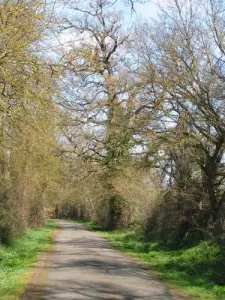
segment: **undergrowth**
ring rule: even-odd
[[[108,231],[104,231],[92,222],[85,222],[86,226],[91,230],[97,231],[103,236],[108,239],[110,243],[129,255],[140,259],[149,265],[158,276],[166,281],[186,295],[191,296],[195,299],[200,299],[204,300],[209,299],[225,299],[225,248],[215,243],[201,242],[195,246],[178,249],[170,249],[155,236],[151,236],[151,239],[146,240],[145,236],[138,232],[125,230],[112,232]]]
[[[53,239],[53,235],[57,227],[54,221],[50,221],[45,227],[31,230],[27,231],[25,235],[21,238],[11,240],[8,245],[0,245],[0,299],[5,300],[13,300],[18,299],[18,295],[24,292],[26,286],[33,271],[31,267],[32,265],[37,259],[40,253],[46,250],[51,244]]]

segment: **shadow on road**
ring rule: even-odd
[[[76,300],[80,299],[95,300],[99,299],[110,300],[114,300],[118,299],[123,300],[160,300],[165,299],[171,295],[165,295],[165,293],[161,294],[160,293],[151,297],[147,296],[139,296],[129,291],[123,289],[119,286],[112,284],[106,284],[99,282],[92,282],[88,284],[86,282],[83,284],[76,284],[72,281],[73,282],[67,281],[62,281],[63,285],[63,288],[48,284],[44,286],[36,286],[34,290],[30,292],[26,298],[23,298],[23,300],[45,300],[72,299]],[[71,294],[76,295],[73,297],[71,297]]]
[[[111,300],[115,299],[126,300],[161,300],[182,299],[173,296],[168,289],[164,287],[162,283],[158,281],[143,267],[135,263],[110,246],[106,240],[96,234],[85,229],[80,224],[73,224],[65,222],[61,222],[62,231],[57,238],[54,251],[49,256],[42,269],[40,279],[35,286],[33,284],[21,300],[57,300],[61,299],[70,300],[72,299],[77,300],[81,299],[88,300],[100,299]]]

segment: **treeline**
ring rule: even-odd
[[[70,163],[71,200],[56,211],[58,214],[91,219],[108,228],[137,227],[147,232],[154,231],[160,236],[169,241],[173,240],[181,244],[186,240],[221,239],[224,230],[225,164],[224,148],[225,144],[224,67],[225,52],[224,1],[212,0],[208,1],[178,0],[169,1],[165,7],[162,1],[157,2],[162,5],[157,19],[136,22],[131,26],[127,25],[123,13],[116,11],[116,3],[102,0],[93,2],[85,1],[79,4],[75,1],[71,1],[64,20],[67,33],[76,38],[70,40],[62,62],[66,68],[65,77],[65,91],[60,104],[72,116],[65,133],[68,142],[64,155]]]
[[[45,38],[50,20],[43,1],[21,1],[0,1],[0,137],[0,241],[7,242],[10,237],[20,235],[29,227],[36,227],[42,225],[45,221],[45,210],[47,202],[55,197],[54,190],[60,175],[60,162],[56,156],[58,135],[57,126],[57,109],[52,100],[54,93],[55,80],[50,67],[50,62],[39,52],[42,47],[41,43]]]
[[[63,9],[60,1],[44,4],[38,1],[1,1],[0,75],[1,85],[1,203],[1,226],[2,238],[23,230],[30,226],[37,226],[43,223],[48,206],[54,208],[57,217],[73,217],[92,220],[109,229],[133,227],[147,233],[153,231],[166,240],[182,244],[188,241],[207,239],[221,241],[224,233],[225,171],[225,107],[224,103],[225,49],[224,0],[173,0],[159,9],[159,16],[154,20],[135,20],[134,2],[101,0],[87,1],[67,1]]]

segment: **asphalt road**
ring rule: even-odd
[[[110,246],[106,240],[95,233],[87,230],[81,225],[65,221],[58,221],[61,227],[61,230],[56,238],[54,249],[49,255],[42,268],[41,273],[34,287],[31,288],[23,299],[28,300],[56,300],[60,299],[71,300],[78,300],[83,299],[88,300],[101,299],[110,300],[114,299],[127,300],[163,300],[174,299],[178,300],[183,299],[176,295],[166,288],[163,283],[155,279],[150,272],[121,253]]]

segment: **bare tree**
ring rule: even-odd
[[[150,40],[147,48],[144,43],[142,51],[143,62],[155,75],[154,90],[163,96],[161,110],[165,114],[163,120],[169,122],[165,129],[170,133],[165,143],[174,143],[174,149],[171,145],[166,147],[171,155],[173,164],[167,164],[169,173],[173,178],[172,183],[176,182],[178,190],[187,196],[191,186],[193,191],[188,197],[191,199],[192,207],[186,210],[186,215],[182,213],[182,219],[186,221],[185,230],[181,229],[183,237],[192,226],[200,228],[206,228],[212,225],[218,234],[222,229],[222,212],[225,198],[224,189],[224,139],[225,135],[223,82],[224,78],[224,57],[223,46],[224,26],[222,21],[224,3],[216,1],[183,1],[175,0],[169,2],[168,6],[162,10],[161,19],[151,26],[146,31]],[[194,188],[195,184],[192,179],[196,181],[198,188]],[[181,118],[184,125],[180,126]],[[193,178],[198,174],[197,180]]]
[[[87,145],[83,150],[90,156],[103,162],[107,168],[115,168],[128,159],[129,153],[129,143],[131,139],[130,128],[132,122],[131,118],[136,90],[135,89],[132,67],[129,50],[131,39],[128,34],[124,31],[122,24],[122,15],[118,12],[114,12],[114,4],[108,1],[97,1],[93,3],[86,1],[81,6],[73,3],[68,6],[72,16],[66,18],[65,30],[74,34],[76,41],[71,42],[68,52],[63,59],[67,72],[68,80],[70,83],[67,94],[67,101],[61,104],[73,112],[73,124],[77,124],[87,135],[88,140]]]

